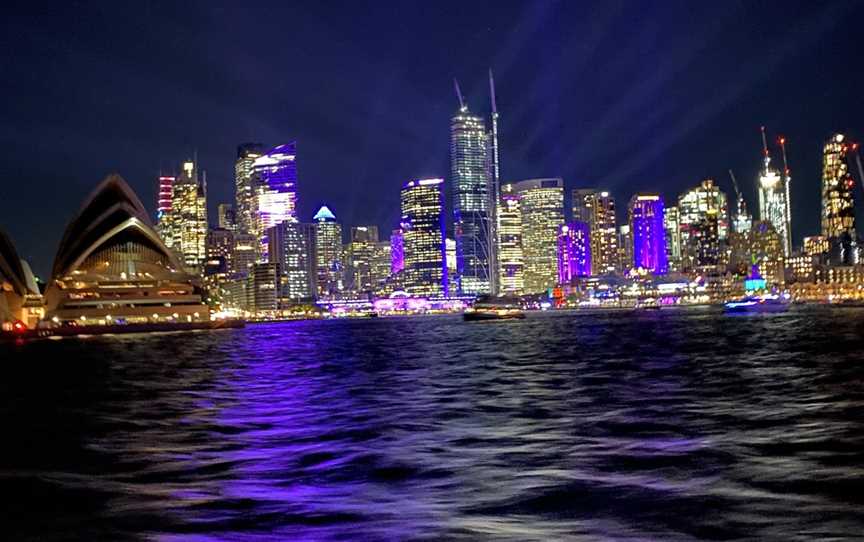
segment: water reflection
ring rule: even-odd
[[[239,539],[345,539],[489,538],[518,540],[568,538],[817,538],[858,536],[864,527],[860,512],[864,399],[859,351],[864,312],[816,310],[735,319],[707,311],[661,311],[631,314],[540,314],[526,320],[471,325],[449,317],[286,323],[209,333],[117,337],[0,346],[7,373],[0,386],[0,416],[8,445],[0,447],[0,484],[14,500],[7,512],[8,534],[62,536],[72,531],[86,538]]]

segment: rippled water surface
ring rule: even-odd
[[[705,309],[593,314],[532,314],[524,321],[465,323],[451,316],[413,318],[300,322],[253,326],[240,330],[112,337],[0,345],[0,420],[3,438],[0,444],[0,529],[11,539],[172,540],[465,539],[793,539],[860,538],[864,532],[864,364],[861,354],[864,310],[812,309],[777,315],[725,316]]]

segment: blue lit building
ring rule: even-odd
[[[664,274],[668,272],[668,260],[666,248],[666,239],[664,223],[664,205],[662,197],[656,194],[636,194],[631,199],[629,207],[630,221],[633,249],[633,266],[637,269],[643,269],[655,274]]]

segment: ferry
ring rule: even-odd
[[[739,300],[728,302],[723,306],[726,313],[773,313],[784,312],[789,309],[790,303],[788,295],[765,294],[759,295],[749,295]]]
[[[524,319],[525,315],[518,300],[504,297],[496,298],[487,296],[477,300],[472,307],[467,307],[463,313],[463,321],[484,321],[495,320]]]

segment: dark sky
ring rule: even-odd
[[[501,116],[502,173],[505,180],[562,175],[567,187],[596,186],[614,191],[621,209],[634,191],[661,191],[669,200],[706,177],[714,177],[731,193],[727,170],[733,167],[753,210],[760,153],[759,125],[767,124],[770,136],[787,135],[793,178],[793,230],[795,239],[818,232],[821,144],[836,129],[864,138],[862,47],[863,4],[859,2],[656,1],[370,2],[30,2],[4,8],[0,33],[3,113],[0,123],[0,166],[2,170],[0,226],[8,231],[39,274],[47,271],[63,228],[96,183],[113,170],[124,176],[152,210],[159,165],[176,164],[196,150],[202,167],[208,171],[211,218],[217,203],[233,201],[233,163],[236,145],[247,140],[275,144],[297,139],[300,217],[308,220],[320,204],[327,203],[343,224],[376,223],[387,232],[397,221],[399,187],[411,177],[448,175],[448,125],[457,105],[451,79],[458,76],[472,111],[488,112],[486,73],[489,66],[495,70]]]

